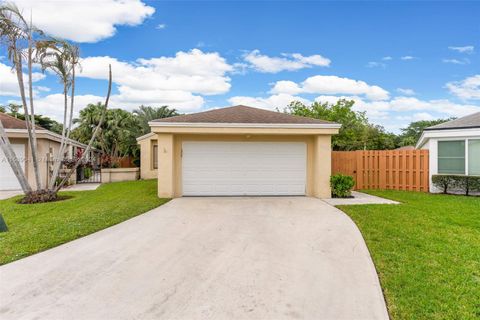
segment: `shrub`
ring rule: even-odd
[[[454,176],[450,175],[432,175],[432,182],[434,186],[440,189],[442,189],[445,194],[449,191],[448,190],[454,186]]]
[[[333,197],[342,198],[346,198],[351,196],[351,192],[355,184],[355,182],[352,176],[345,175],[341,174],[336,174],[331,176],[330,180],[330,184],[332,191],[332,195]]]
[[[432,183],[438,188],[442,189],[445,194],[449,190],[453,189],[464,192],[468,196],[471,191],[475,191],[480,192],[480,176],[475,176],[453,175],[432,175]]]
[[[480,176],[469,176],[469,184],[470,190],[476,192],[480,192]]]
[[[85,167],[84,170],[84,177],[85,179],[89,179],[92,175],[92,169],[89,167]]]

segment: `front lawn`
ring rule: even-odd
[[[392,319],[480,319],[480,198],[448,195],[437,195],[387,190],[389,191],[368,191],[371,194],[402,202],[402,205],[375,205],[341,206],[340,209],[347,213],[355,222],[363,234],[376,266]]]
[[[19,197],[0,201],[0,210],[10,230],[5,233],[0,233],[0,264],[4,264],[53,247],[111,226],[138,215],[165,203],[169,199],[158,199],[157,194],[157,180],[147,180],[143,181],[137,181],[113,183],[102,185],[96,190],[92,191],[62,192],[61,194],[73,197],[72,198],[57,202],[29,205],[16,203]]]

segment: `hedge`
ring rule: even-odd
[[[480,192],[480,176],[451,175],[432,175],[432,181],[433,185],[443,191],[443,193],[447,193],[452,190],[461,191],[466,195],[469,195],[471,191]]]

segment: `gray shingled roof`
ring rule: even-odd
[[[154,120],[151,122],[184,123],[251,123],[274,124],[334,124],[333,122],[305,117],[291,115],[279,112],[270,111],[246,106],[238,105],[240,106],[235,106],[195,113]]]
[[[476,128],[480,128],[480,112],[478,112],[464,117],[453,120],[440,124],[426,128],[425,130],[440,130],[455,129]]]

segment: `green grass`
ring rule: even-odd
[[[169,199],[159,199],[157,195],[156,180],[137,181],[113,183],[102,185],[95,191],[61,192],[62,195],[71,196],[71,198],[63,201],[32,205],[15,203],[20,197],[0,201],[0,210],[9,228],[8,232],[0,233],[0,264],[4,264],[56,246],[114,225],[152,209],[165,203]]]
[[[388,190],[390,191],[368,191],[371,194],[399,201],[402,205],[380,205],[340,206],[356,223],[363,234],[376,266],[392,319],[480,319],[480,198],[448,195],[438,195]]]

